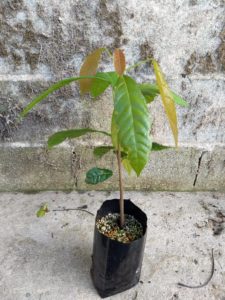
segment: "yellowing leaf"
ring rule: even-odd
[[[97,49],[87,56],[80,70],[80,76],[93,76],[96,74],[97,70],[97,69],[101,55],[104,50],[104,48],[101,48]],[[80,80],[80,90],[81,94],[84,94],[90,92],[93,80],[94,79],[84,79]]]
[[[127,171],[128,175],[130,175],[132,171],[132,166],[130,164],[129,160],[125,158],[125,159],[122,160],[122,163],[125,170]]]
[[[114,66],[116,71],[119,76],[122,76],[125,70],[126,66],[125,57],[123,51],[120,49],[115,49],[114,52]]]
[[[159,88],[160,93],[164,107],[166,114],[168,118],[171,129],[174,137],[175,143],[176,147],[178,143],[178,137],[177,118],[175,105],[174,103],[172,94],[169,88],[167,83],[164,78],[163,74],[158,64],[155,60],[153,60],[153,64],[154,70],[156,77],[157,84]]]
[[[47,204],[44,204],[44,206],[43,204],[37,212],[36,215],[37,217],[41,217],[45,216],[46,213],[49,212]]]

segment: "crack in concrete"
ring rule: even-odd
[[[72,160],[71,164],[72,174],[74,181],[75,187],[79,186],[78,185],[78,176],[77,171],[81,169],[81,158],[79,154],[77,154],[74,150],[72,153]]]
[[[206,152],[207,151],[202,151],[200,156],[199,157],[198,161],[198,165],[195,177],[193,184],[194,188],[196,185],[197,181],[201,165],[202,158],[203,156]]]

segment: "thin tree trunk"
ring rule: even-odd
[[[119,205],[120,207],[120,226],[123,227],[124,225],[125,218],[124,213],[124,198],[123,193],[124,195],[123,187],[122,176],[121,159],[121,154],[120,149],[118,146],[117,157],[118,166],[119,176],[119,181],[120,197]]]

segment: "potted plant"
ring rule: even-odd
[[[101,95],[108,87],[112,87],[112,99],[114,106],[111,121],[111,133],[99,129],[83,128],[67,130],[58,132],[49,137],[47,147],[51,148],[61,143],[67,139],[77,138],[88,133],[99,133],[108,136],[111,141],[111,145],[96,147],[93,153],[100,157],[112,150],[116,155],[118,166],[120,199],[105,200],[97,213],[95,227],[91,273],[94,284],[101,297],[106,297],[126,290],[138,283],[140,276],[142,261],[147,230],[147,215],[130,200],[124,200],[124,193],[122,173],[122,166],[129,174],[132,170],[139,176],[148,162],[150,152],[169,148],[152,142],[150,131],[151,124],[148,106],[159,93],[173,134],[176,148],[178,141],[178,133],[175,103],[182,106],[187,106],[186,102],[170,90],[156,60],[148,59],[126,69],[125,55],[121,49],[115,49],[113,55],[105,47],[96,50],[87,56],[82,66],[78,77],[67,78],[56,83],[37,97],[25,107],[21,114],[22,118],[37,104],[58,89],[75,81],[79,81],[81,94],[89,93],[95,98]],[[145,83],[139,84],[131,77],[125,74],[138,65],[149,61],[153,66],[156,77],[156,84]],[[111,170],[94,167],[86,173],[86,183],[95,184],[105,181],[114,174]],[[114,71],[108,72],[97,72],[101,54],[105,51],[114,59]]]

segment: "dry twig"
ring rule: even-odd
[[[205,286],[209,283],[213,276],[214,272],[214,257],[213,250],[212,248],[211,259],[212,263],[211,267],[211,271],[210,275],[206,281],[202,284],[196,286],[188,285],[178,282],[178,286],[180,286],[188,288],[201,288]]]
[[[94,214],[84,208],[87,208],[87,205],[85,205],[80,207],[74,208],[69,208],[55,209],[51,210],[54,211],[60,212],[63,211],[72,211],[76,210],[83,211],[93,216],[94,216]]]

